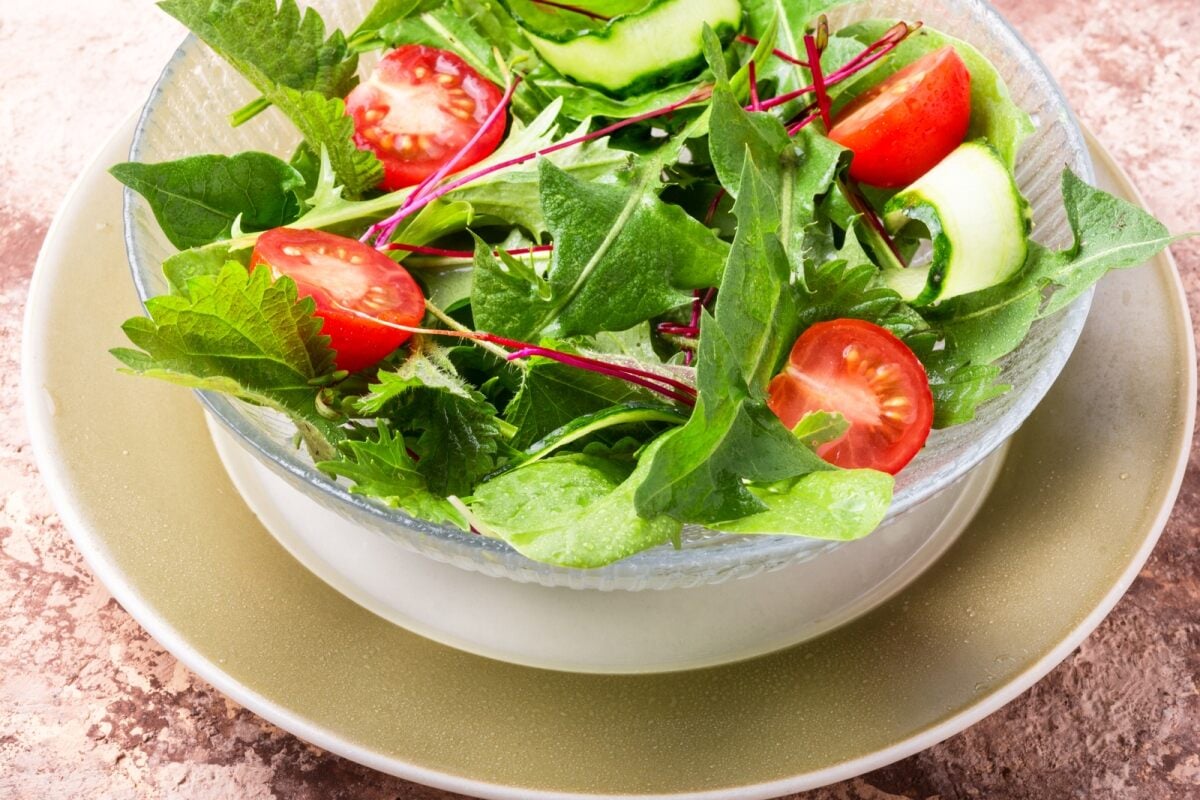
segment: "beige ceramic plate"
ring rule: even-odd
[[[995,491],[975,522],[939,563],[893,601],[829,635],[771,656],[720,668],[655,676],[588,676],[512,666],[448,649],[386,623],[327,587],[286,554],[243,506],[214,454],[198,403],[182,389],[117,375],[107,348],[121,343],[120,321],[139,312],[121,245],[119,186],[102,171],[126,153],[128,126],[81,179],[50,232],[34,279],[25,340],[25,394],[40,466],[65,521],[93,568],[121,603],[169,650],[231,697],[309,741],[389,773],[465,793],[506,798],[643,795],[718,798],[765,798],[846,778],[930,746],[998,708],[1051,669],[1098,624],[1131,582],[1159,534],[1178,489],[1193,423],[1194,361],[1188,313],[1169,257],[1103,281],[1079,347],[1059,382],[1016,437]],[[1108,185],[1133,195],[1102,152],[1097,163]]]

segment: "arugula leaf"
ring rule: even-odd
[[[545,279],[509,259],[498,262],[487,247],[476,246],[477,281],[471,299],[478,327],[524,340],[543,332],[558,336],[588,335],[604,330],[622,330],[681,305],[690,298],[681,290],[715,284],[728,248],[715,234],[674,205],[661,202],[649,187],[658,177],[643,169],[630,187],[581,182],[544,159],[540,164],[542,208],[556,245]]]
[[[623,403],[648,400],[648,394],[625,382],[596,373],[584,371],[546,359],[530,359],[519,389],[505,408],[504,419],[518,429],[511,442],[513,448],[524,449],[577,418]]]
[[[625,464],[592,455],[574,454],[555,456],[503,474],[477,487],[470,507],[480,529],[509,543],[514,549],[533,560],[565,567],[592,568],[603,566],[679,537],[682,525],[664,514],[648,518],[639,516],[632,498],[661,442],[661,437],[649,446],[631,475]]]
[[[971,76],[971,118],[966,139],[985,138],[1000,154],[1011,168],[1015,165],[1020,144],[1035,130],[1028,114],[1015,104],[1003,79],[986,57],[968,43],[932,29],[925,27],[908,37],[887,57],[848,81],[831,88],[835,114],[850,100],[921,57],[945,46],[952,45],[966,64]],[[839,37],[852,38],[865,45],[877,40],[893,25],[893,21],[875,19],[860,22],[839,31]]]
[[[158,6],[182,23],[251,81],[268,102],[274,102],[270,91],[276,86],[319,93],[323,97],[343,97],[356,85],[357,55],[348,46],[342,33],[335,29],[326,40],[324,22],[313,9],[306,9],[302,18],[295,0],[283,0],[277,9],[275,0],[163,0]],[[266,107],[257,103],[249,116],[238,114],[238,124]]]
[[[297,126],[313,154],[325,149],[337,176],[348,192],[357,195],[374,186],[382,176],[382,166],[372,152],[358,149],[353,142],[353,120],[346,116],[342,97],[356,84],[357,55],[350,51],[340,31],[334,31],[326,41],[323,20],[309,8],[302,17],[294,0],[284,0],[277,10],[274,0],[162,0],[158,6],[180,21],[251,82],[267,102],[276,105]]]
[[[201,155],[155,164],[129,162],[114,166],[108,171],[120,182],[146,198],[157,221],[170,242],[181,250],[228,238],[236,220],[243,230],[263,230],[284,225],[298,217],[299,207],[294,192],[305,184],[303,176],[291,166],[271,155],[258,152],[246,152],[233,156]]]
[[[738,219],[738,228],[713,315],[702,317],[697,370],[698,403],[686,425],[667,434],[635,496],[639,513],[649,517],[664,513],[686,522],[712,523],[764,512],[768,507],[743,484],[743,479],[766,482],[783,480],[830,467],[788,430],[766,405],[765,388],[783,347],[791,343],[796,314],[788,288],[789,268],[775,233],[780,218],[771,198],[771,187],[758,172],[753,161],[747,158],[734,211]]]
[[[419,473],[402,436],[393,434],[386,423],[381,422],[374,430],[374,439],[345,442],[342,446],[344,458],[321,461],[317,464],[318,468],[334,477],[344,477],[354,482],[350,490],[354,493],[378,498],[416,517],[438,523],[445,522],[467,530],[469,526],[459,511],[448,501],[430,491],[424,476]]]
[[[1056,253],[1031,242],[1029,257],[1021,273],[1010,282],[936,304],[926,312],[931,322],[945,332],[947,352],[961,363],[989,364],[1020,346],[1034,320],[1061,310],[1110,270],[1138,266],[1181,237],[1172,237],[1163,225],[1142,209],[1083,182],[1068,169],[1062,175],[1063,197],[1074,240],[1072,247]],[[1052,293],[1048,299],[1042,299],[1046,289]]]
[[[710,122],[709,149],[715,171],[724,188],[735,198],[746,158],[753,160],[771,186],[771,195],[777,198],[782,221],[779,236],[788,254],[788,259],[797,275],[803,275],[803,264],[811,249],[810,238],[815,224],[817,198],[829,191],[840,169],[847,163],[848,151],[812,130],[804,129],[795,137],[790,137],[777,117],[767,113],[752,113],[744,110],[727,83],[720,81],[714,89]]]
[[[716,523],[711,527],[728,533],[797,535],[827,540],[846,541],[862,538],[876,529],[882,521],[891,502],[894,481],[891,475],[870,469],[813,471],[786,488],[751,486],[750,491],[767,507],[766,511],[736,519]]]
[[[285,276],[273,282],[269,270],[261,267],[250,273],[238,262],[229,262],[215,275],[201,275],[188,280],[188,296],[165,295],[149,299],[145,305],[150,318],[133,317],[122,328],[138,350],[117,347],[111,351],[132,373],[153,377],[195,388],[225,392],[257,404],[275,408],[316,429],[328,443],[343,439],[341,428],[318,413],[315,401],[320,384],[334,371],[334,355],[325,336],[320,335],[321,321],[314,316],[315,305],[311,298],[298,299],[296,285]]]

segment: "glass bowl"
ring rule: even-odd
[[[291,423],[279,415],[215,393],[196,392],[206,409],[272,470],[311,497],[350,520],[431,558],[489,575],[552,586],[607,590],[669,589],[713,583],[748,576],[818,556],[840,543],[786,536],[728,536],[692,526],[685,530],[682,550],[665,545],[597,570],[571,570],[532,562],[499,541],[420,520],[375,500],[351,494],[346,486],[319,472],[304,452],[293,447]],[[1016,31],[988,4],[979,0],[902,0],[853,3],[829,14],[834,29],[867,17],[917,20],[968,41],[987,56],[1003,76],[1016,103],[1031,114],[1037,129],[1020,151],[1016,178],[1033,209],[1036,239],[1049,246],[1063,248],[1071,239],[1059,191],[1059,172],[1067,165],[1088,182],[1093,180],[1092,165],[1079,127],[1055,81]],[[194,37],[189,37],[166,66],[144,109],[132,143],[130,160],[157,162],[199,153],[261,150],[287,158],[300,139],[291,124],[274,108],[239,129],[228,126],[225,115],[257,96],[249,84]],[[895,497],[884,525],[934,496],[973,468],[1009,438],[1038,404],[1064,366],[1083,327],[1091,299],[1090,291],[1062,312],[1036,323],[1022,346],[1004,360],[1001,380],[1014,386],[1008,394],[983,406],[973,422],[933,433],[917,458],[897,477]],[[124,218],[127,250],[137,291],[142,300],[168,291],[160,264],[175,251],[158,227],[145,200],[126,189]],[[311,2],[331,26],[352,29],[372,4],[369,0]]]

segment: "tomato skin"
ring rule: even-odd
[[[390,191],[419,183],[452,158],[480,129],[504,96],[500,88],[482,77],[454,53],[423,45],[404,45],[382,58],[371,75],[351,91],[346,100],[346,111],[354,120],[356,146],[373,151],[384,165],[383,189]],[[455,172],[476,163],[495,150],[503,136],[506,124],[505,115],[500,115],[455,165]]]
[[[893,188],[909,185],[939,162],[963,141],[968,130],[970,114],[970,72],[952,46],[946,46],[921,58],[892,75],[851,102],[834,121],[828,137],[854,152],[848,174],[857,181],[875,186]]]
[[[785,369],[773,378],[768,388],[768,405],[790,430],[808,413],[819,410],[841,413],[851,425],[841,438],[818,447],[817,452],[823,459],[842,468],[869,468],[896,474],[921,450],[930,432],[933,419],[933,400],[924,368],[913,352],[887,330],[863,320],[841,319],[811,325],[795,342]]]
[[[301,297],[312,297],[316,305],[316,316],[323,320],[321,333],[330,337],[337,368],[353,372],[373,366],[410,338],[410,332],[390,327],[383,322],[411,326],[418,326],[425,315],[424,296],[419,286],[404,268],[374,248],[355,240],[316,230],[277,228],[261,233],[251,256],[250,267],[267,266],[276,278],[285,274],[295,282]]]

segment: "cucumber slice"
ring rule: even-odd
[[[539,54],[554,68],[577,82],[616,96],[632,96],[691,77],[703,66],[702,31],[705,23],[714,29],[723,44],[729,42],[740,28],[743,11],[739,0],[622,0],[612,3],[575,3],[571,5],[611,17],[606,21],[524,0],[503,0]]]
[[[1012,277],[1023,265],[1028,251],[1029,209],[1006,165],[994,149],[983,141],[962,144],[929,172],[891,198],[884,207],[884,223],[892,233],[901,230],[911,219],[923,223],[930,231],[933,252],[929,263],[922,267],[884,267],[883,279],[908,302],[919,307],[1000,284]]]

